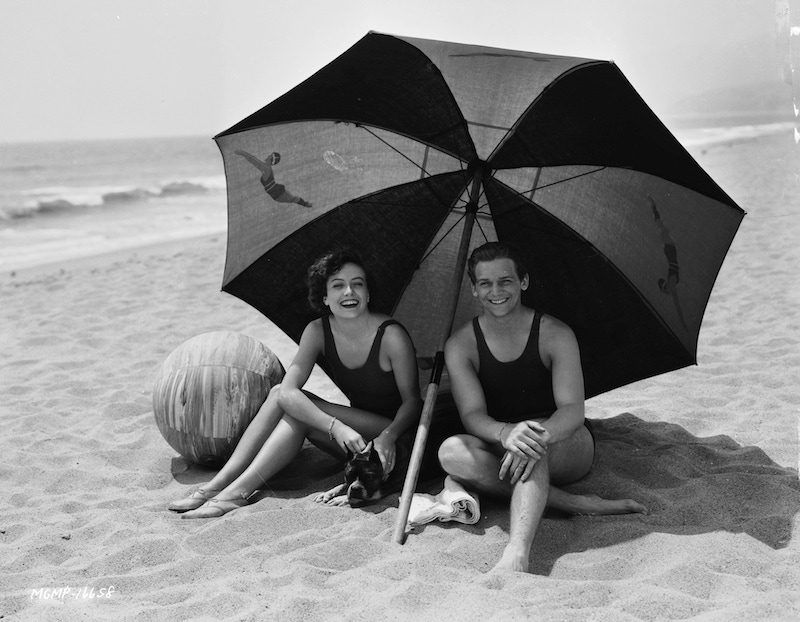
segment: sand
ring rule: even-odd
[[[260,338],[288,365],[295,346],[252,308],[220,291],[225,235],[207,236],[0,275],[0,481],[2,485],[0,618],[19,620],[467,620],[791,620],[800,618],[800,488],[797,477],[800,346],[798,267],[800,263],[800,166],[790,136],[781,134],[720,144],[692,152],[715,178],[749,213],[729,253],[708,307],[699,342],[699,365],[626,387],[588,402],[599,436],[597,463],[588,478],[572,489],[640,499],[653,510],[649,516],[585,517],[546,516],[534,544],[531,574],[488,574],[507,538],[509,515],[505,505],[484,499],[478,525],[429,524],[401,546],[391,542],[398,496],[360,510],[319,506],[310,497],[339,480],[340,465],[311,447],[251,505],[218,520],[186,521],[166,510],[166,504],[210,478],[211,472],[187,464],[160,436],[152,415],[151,392],[160,364],[171,350],[192,336],[213,330],[235,330]],[[335,387],[316,376],[311,388],[335,398]]]

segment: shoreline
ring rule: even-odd
[[[122,262],[139,255],[143,257],[167,254],[173,254],[206,242],[213,242],[219,239],[227,240],[227,230],[215,232],[183,235],[155,241],[143,241],[139,239],[114,250],[88,251],[83,255],[60,259],[48,260],[18,267],[4,268],[0,270],[0,283],[7,282],[24,281],[55,272],[63,272],[67,270],[92,270],[107,263]],[[220,284],[222,279],[222,272],[220,272]]]

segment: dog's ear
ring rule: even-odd
[[[365,449],[360,452],[354,456],[355,459],[361,461],[368,461],[370,457],[371,453],[373,449],[373,443],[374,442],[370,441],[365,448]]]

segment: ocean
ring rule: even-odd
[[[0,271],[7,271],[126,248],[226,231],[225,180],[222,159],[214,141],[209,137],[168,138],[0,144]]]
[[[224,171],[220,153],[211,137],[148,138],[147,139],[0,144],[0,272],[9,272],[24,268],[172,240],[226,232],[227,214]],[[693,155],[707,145],[785,131],[794,132],[791,122],[757,125],[687,129],[675,133],[678,139]]]

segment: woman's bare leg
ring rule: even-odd
[[[190,497],[172,502],[168,508],[177,511],[194,510],[216,493],[222,490],[244,472],[253,460],[284,414],[278,406],[278,400],[280,385],[272,387],[266,399],[255,416],[248,425],[229,459],[216,475],[200,489],[192,493]]]
[[[303,423],[288,415],[283,415],[254,456],[241,472],[218,492],[212,500],[199,508],[184,514],[182,518],[198,518],[217,517],[237,507],[255,491],[265,487],[270,479],[287,466],[298,454],[306,437],[312,437],[318,443],[330,440],[318,430],[313,430]],[[344,406],[327,402],[309,394],[309,396],[320,409],[355,429],[366,438],[372,438],[381,432],[388,424],[389,420],[374,414]],[[217,475],[206,487],[211,488],[218,482],[224,482]],[[329,448],[334,451],[339,448],[334,444]],[[239,505],[226,504],[232,501]],[[235,469],[230,469],[227,473],[233,473]]]

